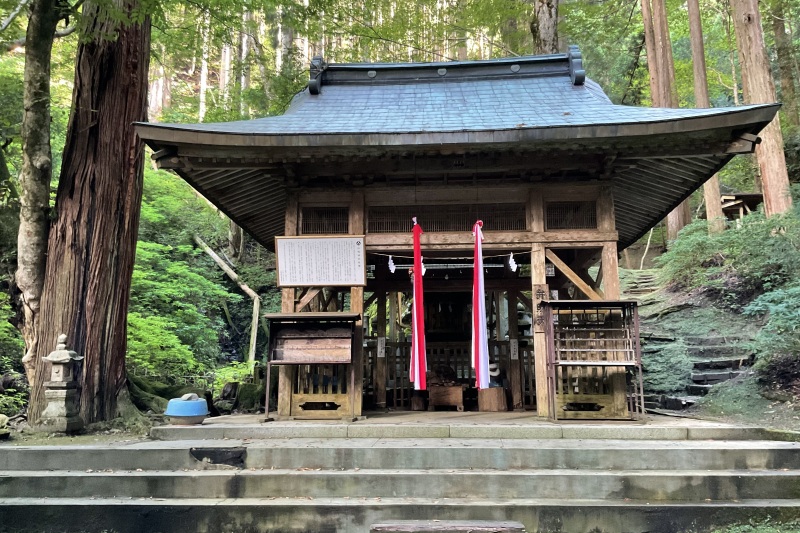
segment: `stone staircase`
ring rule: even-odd
[[[705,337],[685,337],[681,340],[685,343],[687,352],[692,364],[690,382],[683,393],[675,393],[667,395],[657,394],[646,394],[645,403],[647,409],[681,410],[691,406],[701,397],[707,394],[714,385],[741,376],[748,371],[753,362],[753,356],[746,346],[747,340],[735,337],[707,336]],[[647,369],[648,354],[652,354],[680,340],[670,337],[643,336],[643,357],[645,373]]]
[[[744,347],[746,340],[732,337],[707,336],[709,337],[689,337],[685,338],[689,355],[693,362],[692,383],[688,389],[689,394],[700,396],[705,395],[713,385],[738,377],[748,371],[753,361],[752,353]]]
[[[631,297],[636,298],[655,292],[659,287],[657,275],[658,270],[652,269],[646,270],[629,270],[625,271],[624,290],[625,294]]]
[[[588,438],[503,438],[504,429],[494,428],[495,439],[435,438],[324,438],[327,426],[319,426],[314,437],[147,442],[109,446],[7,447],[0,448],[0,532],[223,532],[368,532],[371,524],[399,519],[454,520],[512,520],[522,522],[530,533],[668,533],[707,531],[713,526],[769,516],[774,522],[800,517],[800,443],[765,440],[766,431],[725,428],[677,432],[643,426],[619,425],[611,427],[586,426]],[[683,440],[662,440],[664,434],[683,434]],[[627,441],[596,437],[603,433],[619,438],[629,434]],[[578,435],[582,426],[562,426]],[[727,440],[707,440],[716,436]]]

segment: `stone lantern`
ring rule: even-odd
[[[67,336],[63,334],[58,337],[56,349],[43,359],[51,363],[51,372],[50,381],[44,383],[47,405],[41,415],[39,429],[45,431],[72,433],[78,431],[84,427],[84,423],[78,413],[79,409],[78,405],[80,384],[75,380],[76,374],[76,363],[84,358],[76,353],[66,348]]]

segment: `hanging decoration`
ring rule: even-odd
[[[410,379],[414,384],[415,390],[426,390],[426,375],[427,369],[425,337],[423,293],[423,269],[421,252],[420,237],[423,231],[415,216],[413,219],[414,225],[412,230],[413,234],[413,241],[414,263],[411,270],[413,287],[412,326],[412,333],[410,373]]]
[[[484,223],[478,219],[473,228],[473,234],[475,238],[474,253],[473,297],[472,306],[472,365],[475,370],[476,378],[476,387],[480,389],[489,388],[489,363],[485,293],[482,248],[483,235],[481,229]]]
[[[516,272],[518,267],[518,266],[514,258],[513,252],[511,252],[509,256],[509,260],[508,263],[509,267],[512,272]]]
[[[391,273],[395,273],[396,269],[396,266],[393,260],[393,258],[390,254],[388,262],[388,268]]]

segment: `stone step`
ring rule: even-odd
[[[599,531],[633,533],[675,533],[687,531],[705,531],[727,524],[767,519],[774,523],[796,519],[800,512],[800,501],[784,499],[774,500],[767,499],[714,502],[662,503],[645,501],[537,499],[522,496],[511,500],[423,498],[319,498],[157,499],[13,498],[0,499],[3,518],[0,522],[0,533],[18,532],[21,523],[29,531],[45,533],[64,531],[134,533],[153,531],[164,533],[199,533],[253,531],[276,533],[367,533],[371,524],[410,517],[433,520],[511,520],[523,523],[529,532],[589,533]]]
[[[115,448],[67,446],[55,447],[4,447],[0,456],[0,468],[9,478],[16,471],[50,471],[67,470],[94,473],[111,470],[110,474],[126,471],[196,471],[220,469],[324,469],[328,470],[383,469],[512,469],[724,470],[729,468],[762,470],[775,469],[800,469],[800,443],[762,440],[615,440],[555,439],[550,440],[418,439],[307,439],[299,438],[256,441],[210,441],[145,443]],[[717,439],[732,433],[729,428],[719,427]],[[785,439],[798,435],[784,434]]]
[[[705,346],[742,345],[747,343],[751,340],[745,337],[731,336],[718,336],[692,336],[684,337],[684,342],[691,346]]]
[[[739,345],[687,345],[687,351],[688,355],[693,358],[726,358],[749,359],[752,353],[744,347]]]
[[[71,498],[247,498],[324,498],[333,495],[342,498],[429,498],[513,499],[523,495],[528,498],[565,499],[620,499],[652,502],[727,501],[758,498],[775,499],[800,499],[800,470],[733,470],[715,471],[681,470],[638,471],[628,470],[546,470],[420,469],[406,470],[380,469],[336,470],[305,468],[289,470],[267,468],[250,470],[185,471],[47,472],[0,472],[0,498],[22,497]]]
[[[326,439],[337,438],[401,438],[424,439],[446,438],[463,439],[506,439],[510,440],[575,439],[671,440],[698,440],[717,439],[734,440],[773,439],[763,428],[734,426],[647,424],[632,422],[608,422],[601,425],[581,422],[560,425],[537,421],[534,415],[509,413],[508,423],[499,422],[483,425],[469,422],[472,413],[458,413],[458,417],[450,418],[451,422],[443,423],[401,424],[365,421],[331,424],[295,421],[277,422],[257,425],[249,424],[222,424],[206,423],[196,426],[166,426],[156,427],[151,430],[151,438],[167,441],[243,439],[310,438]]]
[[[710,389],[714,386],[709,384],[692,384],[687,387],[688,394],[702,397],[706,395]]]
[[[732,379],[736,378],[742,375],[744,371],[740,370],[732,370],[728,371],[713,371],[693,372],[691,375],[691,380],[697,384],[715,384]]]
[[[751,366],[752,360],[748,357],[722,357],[724,358],[705,359],[693,361],[693,368],[697,370],[711,370],[728,369],[737,370],[743,367]]]

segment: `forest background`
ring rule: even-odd
[[[152,19],[148,119],[163,122],[210,122],[246,119],[281,114],[306,83],[309,59],[320,54],[329,62],[378,61],[442,61],[528,55],[540,45],[534,23],[542,5],[558,7],[558,49],[574,43],[582,49],[587,75],[599,83],[616,104],[653,105],[640,0],[533,2],[518,0],[371,0],[357,3],[344,0],[200,0],[140,3]],[[240,285],[228,279],[198,243],[199,238],[219,253],[263,302],[262,311],[279,311],[281,294],[275,287],[274,256],[245,235],[175,175],[146,166],[138,238],[127,319],[127,372],[177,382],[185,377],[206,376],[219,383],[250,371],[245,361],[250,337],[252,302]],[[764,327],[762,336],[754,339],[764,379],[796,393],[800,388],[800,219],[793,211],[772,220],[756,213],[743,230],[709,238],[703,222],[694,223],[663,260],[665,281],[674,288],[707,290],[721,307],[758,317]],[[26,348],[16,327],[21,318],[15,283],[22,155],[25,37],[29,1],[0,0],[0,374],[23,373],[20,360]],[[800,182],[800,136],[797,106],[800,2],[769,0],[760,4],[771,72],[784,107],[780,114],[790,181]],[[55,201],[73,97],[76,55],[81,44],[80,24],[84,2],[55,2],[63,10],[51,61],[51,130],[53,179],[50,185],[51,206]],[[729,0],[700,0],[711,107],[743,104],[742,67],[737,51],[732,10]],[[682,1],[666,1],[678,106],[696,106],[687,4]],[[739,156],[720,174],[723,190],[744,192],[760,189],[755,157]],[[12,393],[0,394],[0,412],[14,413],[23,406],[27,394],[19,378]],[[697,193],[691,204],[694,215],[702,213],[702,195]],[[266,337],[259,330],[257,342],[261,355]],[[93,4],[116,6],[119,2],[104,0]],[[665,232],[657,231],[655,240],[666,240]]]

